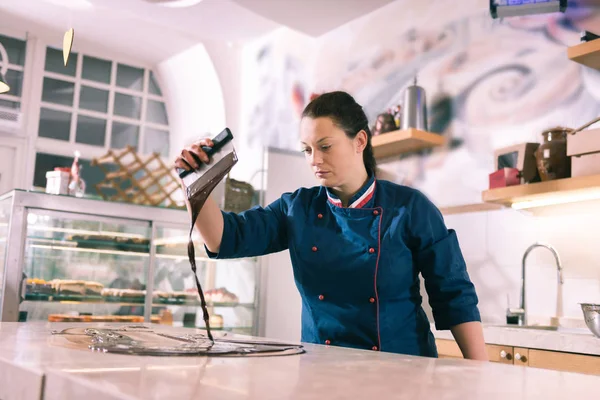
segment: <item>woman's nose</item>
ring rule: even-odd
[[[311,154],[311,159],[310,161],[312,166],[316,166],[322,164],[323,161],[322,156],[319,152],[313,152],[312,156]]]

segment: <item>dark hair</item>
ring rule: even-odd
[[[335,91],[321,94],[312,100],[304,109],[302,116],[312,118],[327,117],[331,118],[335,125],[344,131],[348,138],[354,139],[361,130],[365,131],[367,135],[367,144],[363,152],[363,161],[367,172],[370,176],[375,174],[376,166],[376,161],[373,152],[371,141],[372,134],[370,130],[367,117],[361,105],[357,103],[351,95],[342,91]]]

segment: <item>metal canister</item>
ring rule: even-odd
[[[402,111],[402,129],[414,128],[425,131],[428,131],[426,100],[426,96],[424,88],[417,85],[416,78],[414,83],[406,89],[404,96]]]

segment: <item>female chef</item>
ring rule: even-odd
[[[285,194],[266,207],[256,207],[238,214],[221,211],[213,200],[208,200],[202,208],[196,223],[209,257],[222,259],[258,256],[289,249],[295,281],[302,299],[302,342],[432,357],[437,357],[437,350],[428,319],[421,305],[419,273],[423,276],[437,330],[451,330],[465,358],[487,360],[475,288],[470,280],[455,231],[447,228],[438,209],[420,191],[377,178],[368,120],[361,106],[347,93],[338,91],[320,95],[305,107],[300,124],[300,138],[303,152],[320,185]],[[180,168],[197,167],[192,152],[204,163],[210,162],[200,146],[212,146],[210,139],[204,139],[182,151],[174,164]]]

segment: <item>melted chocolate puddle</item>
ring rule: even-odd
[[[186,188],[191,210],[191,224],[188,245],[188,258],[194,275],[203,314],[207,335],[199,334],[172,334],[172,330],[165,332],[155,331],[143,325],[138,325],[119,327],[78,327],[52,332],[59,340],[57,344],[63,346],[88,349],[101,352],[137,355],[164,356],[186,356],[195,355],[218,356],[265,356],[299,354],[304,352],[303,346],[299,345],[255,340],[247,340],[224,338],[214,339],[210,328],[208,311],[203,290],[197,275],[197,267],[195,261],[195,251],[192,235],[196,220],[205,202],[213,190],[237,162],[236,153],[229,153]]]
[[[250,341],[222,338],[215,341],[202,334],[175,334],[164,332],[156,331],[144,325],[133,325],[115,328],[111,327],[84,327],[68,328],[61,331],[52,331],[53,336],[61,340],[51,343],[59,346],[72,348],[87,349],[98,352],[130,355],[161,356],[274,356],[297,354],[304,353],[302,346],[290,344],[262,341]]]

